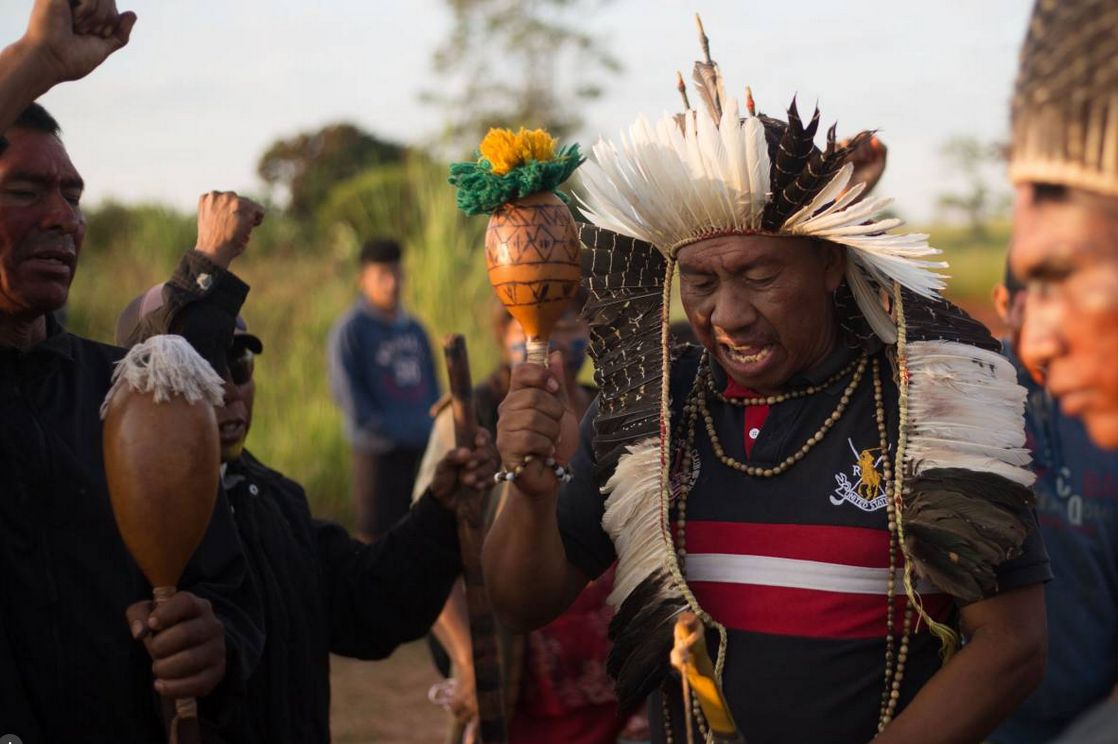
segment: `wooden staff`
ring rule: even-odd
[[[482,744],[504,744],[507,740],[507,729],[504,714],[503,687],[495,624],[484,581],[481,563],[481,550],[485,532],[485,521],[489,492],[460,486],[454,499],[464,577],[479,720],[479,734]],[[460,334],[451,334],[445,340],[444,349],[449,381],[456,447],[473,449],[477,428],[477,416],[475,407],[465,339]]]
[[[730,712],[706,646],[703,624],[694,613],[685,610],[678,618],[674,627],[674,644],[671,653],[671,664],[680,672],[683,695],[683,710],[688,742],[693,740],[691,697],[697,699],[716,744],[744,744],[744,740],[739,732]]]

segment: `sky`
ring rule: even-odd
[[[87,79],[57,87],[41,100],[63,125],[66,146],[87,183],[87,205],[107,200],[161,202],[192,210],[199,194],[216,188],[260,192],[254,164],[273,140],[338,120],[349,120],[381,137],[404,143],[427,142],[442,126],[440,111],[420,101],[419,92],[440,86],[430,56],[451,25],[445,0],[117,0],[118,8],[135,10],[140,17],[131,43]],[[933,218],[936,196],[964,185],[940,155],[941,144],[955,135],[1004,140],[1017,57],[1032,0],[866,0],[775,2],[712,0],[596,0],[579,22],[601,38],[625,66],[621,74],[605,80],[605,96],[584,108],[585,129],[577,136],[587,149],[601,134],[611,138],[643,112],[653,117],[680,107],[673,79],[678,68],[688,74],[699,53],[692,14],[700,11],[731,95],[751,85],[759,111],[782,117],[794,93],[803,115],[818,100],[825,127],[837,119],[839,136],[874,127],[889,148],[889,165],[877,193],[895,197],[897,211],[914,222]],[[0,38],[6,43],[21,35],[32,0],[0,0]]]

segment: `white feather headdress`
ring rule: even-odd
[[[774,229],[764,229],[763,218],[777,197],[771,181],[774,164],[771,160],[764,119],[749,112],[743,117],[734,99],[713,110],[690,110],[680,118],[665,114],[654,124],[642,115],[616,143],[602,139],[593,148],[594,157],[581,168],[581,192],[577,194],[587,218],[597,226],[653,244],[670,259],[684,246],[715,236],[763,234],[818,238],[848,247],[847,283],[872,328],[887,343],[896,342],[896,328],[883,308],[880,290],[890,288],[894,281],[924,297],[937,297],[945,281],[935,270],[946,267],[946,263],[927,259],[940,253],[923,234],[891,234],[887,231],[904,224],[899,218],[878,216],[892,201],[884,198],[861,198],[865,184],[850,184],[854,165],[846,163],[820,185],[816,193]],[[846,158],[849,153],[830,148],[821,155],[835,163]],[[826,159],[800,160],[805,169]]]

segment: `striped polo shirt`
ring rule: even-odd
[[[875,735],[883,686],[889,563],[889,538],[882,467],[885,457],[894,457],[897,426],[897,393],[888,359],[879,352],[890,452],[881,453],[870,364],[841,418],[799,463],[775,478],[751,478],[717,461],[701,419],[695,435],[700,464],[688,474],[685,578],[702,607],[729,630],[724,685],[734,717],[750,744],[798,744],[804,742],[864,744]],[[717,435],[727,456],[771,468],[799,449],[835,409],[852,375],[848,374],[817,394],[774,405],[756,426],[747,426],[745,409],[708,398]],[[602,527],[603,498],[592,478],[593,458],[589,445],[593,409],[584,422],[580,452],[575,462],[576,479],[564,489],[559,502],[559,523],[569,561],[591,576],[597,576],[617,558]],[[938,641],[922,626],[913,628],[899,711],[939,668]],[[998,578],[1002,591],[1046,580],[1048,560],[1039,541],[1031,537],[1022,557],[1003,566]],[[692,349],[673,366],[672,407],[680,410],[693,381],[700,353]],[[817,368],[788,383],[791,388],[821,383],[856,359],[855,352],[841,347]],[[956,610],[954,600],[927,583],[919,586],[924,606],[935,619],[948,621]],[[893,615],[898,638],[903,620],[904,589],[897,581]],[[726,387],[726,377],[716,365],[713,376],[719,389]],[[653,741],[659,741],[661,726],[653,724]],[[659,719],[660,703],[652,706],[653,719]]]

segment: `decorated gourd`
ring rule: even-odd
[[[576,144],[562,149],[544,130],[511,132],[505,129],[492,129],[482,141],[477,161],[452,165],[450,182],[458,188],[457,203],[466,214],[491,214],[486,236],[486,258],[489,278],[497,296],[526,332],[529,363],[546,364],[548,337],[576,293],[581,278],[577,227],[563,196],[555,191],[583,161]]]
[[[102,406],[104,463],[112,508],[123,542],[152,587],[156,604],[170,600],[186,566],[205,533],[215,505],[220,475],[220,445],[214,407],[222,402],[222,380],[181,336],[156,336],[132,348],[114,371],[113,385]],[[196,708],[194,700],[176,700],[170,740],[182,743],[194,739]]]

